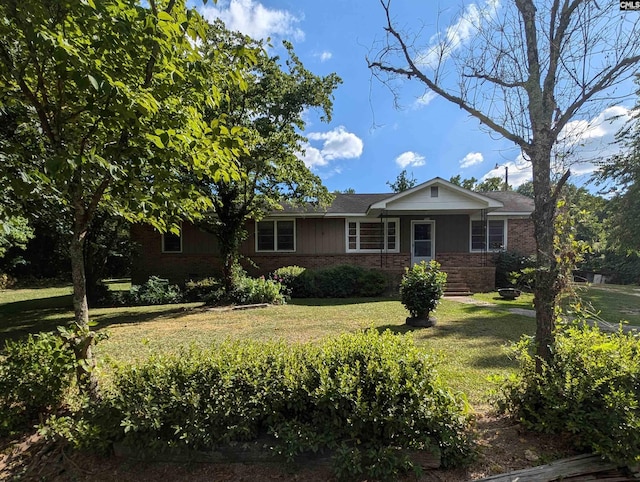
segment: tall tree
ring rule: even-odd
[[[586,107],[603,106],[607,90],[632,76],[640,59],[640,44],[628,40],[640,37],[638,17],[622,16],[616,3],[603,4],[594,0],[518,0],[502,3],[489,0],[483,9],[476,8],[456,25],[428,40],[429,44],[421,48],[418,40],[397,28],[391,9],[391,0],[380,0],[386,19],[386,38],[380,51],[367,63],[385,83],[396,77],[416,79],[429,89],[475,117],[482,125],[518,146],[532,165],[535,209],[533,215],[537,248],[537,262],[535,296],[536,320],[537,368],[541,370],[543,360],[552,359],[556,299],[560,289],[558,264],[554,254],[554,221],[559,193],[570,174],[568,169],[555,185],[551,185],[551,158],[563,130],[571,120],[586,113]],[[454,74],[444,74],[448,65],[455,72],[456,82],[447,82]]]
[[[215,118],[223,115],[233,131],[242,129],[245,151],[236,151],[235,160],[241,176],[235,179],[223,178],[204,178],[213,202],[211,213],[201,224],[216,235],[223,260],[223,277],[227,291],[233,288],[232,268],[238,259],[239,246],[246,236],[245,224],[251,219],[259,219],[272,210],[281,208],[283,202],[298,203],[326,204],[332,197],[318,177],[309,170],[300,157],[301,145],[307,140],[301,133],[305,126],[304,113],[311,108],[321,109],[325,121],[331,120],[333,91],[341,81],[337,75],[317,76],[306,69],[296,55],[290,42],[283,42],[288,57],[283,60],[266,52],[262,43],[236,32],[230,32],[219,22],[209,31],[209,36],[203,47],[205,57],[216,54],[220,44],[226,46],[223,50],[230,52],[241,49],[258,51],[256,64],[245,70],[247,89],[241,89],[234,85],[224,92],[224,100],[218,108],[208,111]],[[236,69],[243,69],[236,58],[230,57],[226,61]]]
[[[228,177],[233,171],[229,151],[237,148],[233,135],[225,135],[221,121],[212,126],[203,120],[203,106],[215,106],[221,98],[216,86],[230,70],[218,63],[219,57],[212,56],[204,62],[195,47],[205,36],[207,25],[195,10],[187,10],[185,0],[151,0],[143,4],[137,0],[8,0],[0,4],[0,107],[17,113],[16,128],[7,135],[5,156],[19,172],[18,179],[29,180],[66,207],[72,238],[70,245],[76,332],[74,348],[78,360],[79,383],[92,393],[97,393],[96,379],[91,375],[93,334],[90,330],[83,256],[84,245],[91,222],[99,206],[133,221],[146,221],[165,231],[177,216],[190,217],[209,206],[211,202],[193,186],[180,182],[187,172],[195,176]],[[34,189],[30,187],[15,194],[25,196]]]
[[[402,170],[398,175],[394,182],[387,181],[387,185],[396,193],[403,192],[412,188],[416,186],[417,182],[413,174],[409,175],[406,170]]]
[[[637,91],[638,99],[632,113],[631,120],[617,135],[617,141],[623,148],[623,152],[606,160],[595,176],[598,183],[611,184],[615,186],[612,190],[614,194],[607,208],[608,213],[607,222],[611,247],[620,251],[633,251],[640,252],[640,87]],[[640,76],[636,78],[636,83],[640,86]]]

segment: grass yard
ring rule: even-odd
[[[412,333],[417,345],[440,354],[442,362],[440,371],[454,389],[465,392],[474,406],[484,404],[491,384],[486,380],[489,375],[506,372],[514,368],[514,362],[505,355],[502,347],[524,334],[533,334],[534,320],[495,307],[475,306],[445,299],[436,311],[437,327],[428,329],[413,329],[403,323],[408,314],[398,300],[349,299],[345,300],[295,300],[287,305],[259,309],[230,311],[210,310],[197,303],[141,307],[91,309],[91,318],[98,323],[97,329],[107,331],[110,337],[96,348],[97,354],[105,360],[129,363],[144,359],[151,353],[176,352],[191,345],[204,346],[227,339],[285,340],[291,342],[313,342],[342,333],[372,328],[400,333]],[[72,322],[70,287],[33,290],[25,289],[0,291],[0,339],[21,337],[30,332],[53,330],[57,325]]]
[[[435,328],[419,329],[407,327],[404,322],[408,314],[399,301],[389,299],[295,300],[288,305],[249,310],[225,311],[208,309],[198,303],[141,307],[91,309],[91,318],[98,323],[97,329],[108,331],[109,339],[98,346],[96,351],[102,359],[130,363],[144,359],[151,353],[176,352],[191,345],[204,346],[227,339],[285,340],[292,343],[313,342],[342,333],[372,328],[405,334],[411,332],[417,344],[441,355],[440,372],[454,389],[465,392],[473,406],[483,405],[492,386],[487,377],[494,374],[506,374],[516,365],[505,353],[504,346],[526,334],[533,335],[535,327],[534,318],[511,312],[510,309],[532,310],[532,295],[524,294],[515,301],[502,300],[496,293],[474,295],[475,305],[445,299],[435,312],[438,322]],[[0,339],[21,337],[31,332],[48,331],[73,320],[70,285],[52,288],[0,290]],[[600,316],[622,316],[620,310],[637,310],[640,299],[632,287],[607,286],[590,287],[586,293],[594,305],[603,312]],[[112,289],[128,289],[129,284],[121,279],[109,283]],[[629,313],[628,321],[640,325],[640,315]],[[104,376],[108,376],[108,364],[104,364]]]

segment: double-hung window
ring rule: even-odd
[[[265,220],[256,222],[256,252],[276,252],[280,251],[287,252],[294,252],[296,249],[295,220]]]
[[[182,233],[180,230],[180,234],[175,234],[171,232],[167,232],[162,234],[162,253],[182,253]]]
[[[380,220],[366,219],[347,219],[346,223],[347,239],[347,252],[399,252],[399,219],[394,218]]]
[[[506,248],[506,242],[505,229],[506,225],[505,220],[488,220],[485,227],[485,222],[480,220],[473,220],[471,223],[471,251],[478,251],[485,250],[492,251],[501,250]]]

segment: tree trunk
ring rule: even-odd
[[[73,234],[70,247],[70,254],[72,270],[73,290],[73,300],[75,316],[75,327],[73,327],[73,336],[70,341],[76,357],[76,377],[80,389],[94,398],[98,396],[98,382],[93,369],[96,365],[92,350],[94,335],[89,326],[89,311],[86,293],[86,283],[83,250],[88,227],[85,217],[85,210],[80,201],[76,200],[74,204],[74,223]]]
[[[533,214],[536,244],[537,248],[535,285],[534,292],[534,304],[536,312],[536,369],[539,374],[542,369],[543,362],[550,362],[553,354],[552,349],[555,339],[555,309],[558,292],[558,280],[559,270],[555,256],[554,247],[556,201],[551,192],[550,167],[551,148],[539,150],[530,154],[532,162],[535,210]]]

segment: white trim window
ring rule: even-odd
[[[384,252],[395,253],[399,252],[400,242],[399,238],[400,234],[400,225],[399,218],[371,219],[373,218],[353,219],[346,219],[346,252]]]
[[[181,232],[177,235],[171,232],[167,232],[162,234],[162,253],[182,253],[182,230],[179,231]]]
[[[506,231],[506,219],[488,219],[485,232],[483,220],[471,220],[470,247],[472,251],[498,251],[506,249],[507,243]]]
[[[296,226],[295,219],[286,219],[270,220],[256,221],[255,239],[256,244],[255,246],[256,252],[296,252]]]

